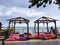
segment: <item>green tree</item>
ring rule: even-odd
[[[54,0],[54,2],[51,0],[30,0],[28,1],[32,4],[28,6],[30,7],[28,8],[30,8],[36,5],[38,9],[40,6],[46,7],[47,3],[48,4],[50,5],[51,3],[56,4],[59,6],[60,9],[60,0]]]

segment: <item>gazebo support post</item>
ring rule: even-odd
[[[14,34],[15,32],[15,25],[16,23],[14,21]]]
[[[29,24],[27,22],[27,28],[28,38],[29,36]]]
[[[47,21],[47,32],[49,32],[48,23]]]
[[[11,33],[10,26],[11,22],[9,21],[8,32],[8,37]]]
[[[39,21],[37,24],[37,29],[38,31],[37,30],[38,34],[38,40],[39,38]]]
[[[55,30],[57,35],[58,33],[58,31],[56,25],[56,21],[54,21],[55,25]]]
[[[35,32],[33,33],[36,33],[36,23],[34,23],[34,30]]]
[[[29,24],[27,22],[27,33],[29,33]]]
[[[11,22],[9,20],[9,27],[8,27],[10,30],[10,26]]]
[[[1,35],[1,29],[2,25],[0,21],[0,37]]]
[[[55,33],[56,37],[57,38],[58,38],[58,34],[59,34],[57,29],[56,26],[56,21],[54,21],[55,26],[55,30],[56,34]]]
[[[0,24],[0,32],[1,30],[1,22]]]
[[[56,29],[56,21],[54,21],[55,27],[55,31]]]

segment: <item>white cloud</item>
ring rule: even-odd
[[[2,12],[1,14],[0,15],[0,16],[9,16],[13,15],[15,16],[19,15],[18,16],[20,15],[29,17],[38,16],[46,15],[46,12],[40,12],[33,9],[22,8],[16,7],[9,7],[6,9],[5,10],[3,13],[3,11]],[[6,7],[5,7],[2,9],[3,10],[5,9],[4,8],[6,8]],[[1,7],[0,6],[0,8],[1,8]],[[1,15],[2,14],[4,14],[2,15]]]
[[[56,11],[55,12],[54,11],[50,12],[50,11],[47,12],[47,11],[38,11],[33,9],[28,9],[28,8],[20,8],[20,7],[6,7],[6,6],[0,6],[0,16],[15,16],[16,17],[16,16],[28,17],[28,18],[30,17],[33,18],[33,17],[42,17],[43,16],[53,17],[56,18],[55,15],[60,14],[57,12]],[[55,13],[55,14],[52,14],[52,13]],[[58,15],[57,18],[58,18]],[[58,11],[58,10],[57,11]],[[56,12],[56,13],[55,12]]]
[[[47,13],[43,12],[40,12],[34,11],[33,12],[29,12],[25,13],[28,14],[26,15],[31,17],[34,16],[43,16]]]
[[[7,11],[6,10],[5,15],[11,15],[12,11]]]
[[[13,15],[11,14],[17,11],[18,10],[14,7],[10,8],[5,12],[5,15],[9,15],[7,16],[11,15]]]
[[[0,16],[4,15],[2,14],[4,13],[0,12]]]
[[[49,11],[49,10],[48,11],[38,11],[33,9],[28,9],[28,8],[20,8],[20,7],[6,7],[6,6],[3,6],[2,7],[0,6],[0,16],[10,16],[12,19],[13,17],[18,17],[18,16],[24,17],[30,20],[30,23],[31,25],[30,26],[32,26],[32,23],[37,19],[43,16],[48,16],[48,17],[57,18],[57,19],[60,18],[59,16],[56,16],[57,14],[60,14],[60,13],[58,13],[58,10],[54,12],[54,11]],[[57,12],[56,14],[55,12]],[[54,14],[53,14],[54,13]],[[32,22],[32,23],[31,22]]]

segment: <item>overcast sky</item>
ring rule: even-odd
[[[58,19],[59,21],[57,21],[57,26],[60,26],[59,22],[60,24],[60,11],[58,8],[59,7],[53,4],[49,5],[45,8],[41,7],[40,8],[36,8],[36,6],[35,6],[30,9],[27,7],[30,5],[29,0],[0,0],[0,23],[1,21],[3,25],[1,26],[3,27],[7,27],[8,26],[8,22],[6,20],[16,17],[23,17],[29,20],[30,20],[29,26],[33,26],[33,22],[37,19],[43,16],[45,16],[53,18]],[[23,24],[22,25],[18,24],[15,26],[22,26]],[[26,24],[23,25],[26,26]],[[51,25],[52,25],[52,24],[51,23]]]

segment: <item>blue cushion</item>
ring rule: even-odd
[[[46,40],[46,39],[43,35],[41,38],[42,40]]]
[[[18,40],[24,41],[30,39],[26,37],[20,37],[20,39]]]
[[[47,32],[44,34],[51,34],[51,32]]]

